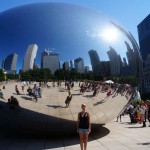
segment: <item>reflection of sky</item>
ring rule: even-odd
[[[14,52],[16,52],[19,56],[18,64],[17,68],[22,68],[22,62],[27,48],[29,44],[37,43],[38,47],[38,54],[36,59],[36,63],[40,64],[41,57],[41,53],[47,48],[55,48],[54,52],[60,53],[60,61],[62,62],[72,60],[81,57],[84,59],[85,65],[90,65],[90,61],[88,53],[90,49],[98,50],[97,51],[101,60],[108,60],[107,51],[109,50],[109,46],[113,47],[123,58],[126,54],[126,48],[124,43],[125,37],[121,36],[117,42],[113,43],[106,41],[101,37],[99,36],[101,33],[103,28],[107,26],[113,27],[109,21],[109,19],[99,13],[95,11],[77,6],[64,4],[52,3],[54,4],[36,4],[20,7],[6,11],[0,14],[0,51],[6,51],[0,54],[0,60],[1,60],[8,55]]]

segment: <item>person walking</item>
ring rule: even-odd
[[[87,150],[87,148],[88,136],[91,131],[90,115],[89,114],[86,110],[86,105],[84,104],[81,105],[82,111],[79,113],[78,114],[77,129],[77,133],[79,133],[80,140],[80,144],[81,150]]]

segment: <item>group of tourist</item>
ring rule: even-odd
[[[148,104],[145,103],[147,102],[141,101],[139,102],[137,102],[136,106],[135,106],[131,104],[130,105],[127,109],[128,109],[128,112],[130,117],[131,123],[141,123],[139,124],[143,123],[143,127],[146,127],[146,121],[148,120],[150,124],[150,103]]]

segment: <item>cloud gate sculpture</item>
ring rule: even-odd
[[[22,68],[22,62],[24,58],[27,47],[31,44],[38,44],[38,49],[36,59],[37,64],[41,64],[41,53],[46,49],[50,48],[49,55],[58,53],[60,64],[74,60],[74,63],[71,69],[75,68],[80,73],[88,73],[92,71],[95,76],[101,76],[104,80],[109,76],[116,78],[115,83],[105,83],[98,81],[90,80],[84,81],[86,90],[84,94],[80,94],[79,83],[75,83],[75,87],[71,91],[73,97],[69,108],[64,108],[64,102],[68,93],[63,82],[61,87],[51,87],[48,89],[43,89],[43,96],[42,100],[35,104],[25,100],[25,96],[18,96],[22,110],[22,111],[15,113],[7,109],[5,100],[0,102],[3,107],[0,114],[0,119],[4,121],[0,125],[2,129],[9,124],[9,131],[15,131],[22,134],[23,133],[39,135],[45,134],[50,135],[69,135],[77,133],[76,132],[77,113],[81,111],[81,104],[84,103],[87,105],[87,109],[91,116],[92,130],[96,129],[100,125],[107,123],[117,117],[127,106],[135,94],[134,85],[121,84],[117,83],[119,77],[124,76],[135,76],[137,83],[141,83],[142,62],[137,43],[131,33],[127,31],[111,19],[103,14],[94,10],[75,5],[62,3],[38,3],[17,7],[0,13],[0,49],[6,53],[0,54],[0,59],[2,59],[11,53],[17,53],[19,57],[17,65],[18,68]],[[10,94],[3,90],[5,95],[9,97],[14,92],[7,84]],[[93,96],[93,86],[95,86],[99,92],[97,96]],[[111,94],[108,98],[106,95],[109,90],[111,90]]]

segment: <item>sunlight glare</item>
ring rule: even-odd
[[[104,29],[101,35],[101,37],[105,40],[109,42],[114,42],[118,39],[119,35],[119,33],[117,29],[113,28],[106,28],[108,29]]]

